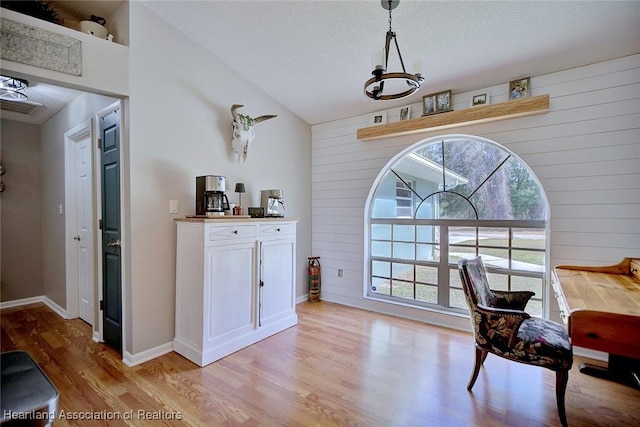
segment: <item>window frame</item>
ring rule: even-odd
[[[365,243],[363,297],[369,299],[457,316],[468,316],[468,308],[461,309],[450,306],[450,291],[458,287],[449,283],[452,272],[457,269],[457,263],[448,261],[450,249],[448,231],[449,227],[467,226],[476,228],[497,227],[509,230],[509,246],[503,249],[508,252],[509,266],[513,262],[513,251],[525,250],[542,253],[543,259],[540,271],[533,271],[502,268],[489,264],[485,265],[489,274],[507,275],[507,286],[511,286],[512,278],[532,277],[540,281],[540,294],[533,297],[541,303],[540,315],[545,318],[549,318],[549,250],[550,242],[549,205],[546,194],[537,177],[524,161],[505,147],[494,141],[482,137],[471,135],[451,134],[421,140],[403,150],[391,159],[382,169],[371,187],[365,206],[365,219],[364,242]],[[495,145],[524,166],[538,187],[544,206],[544,219],[526,220],[440,219],[385,218],[374,218],[372,209],[379,185],[395,164],[403,157],[430,144],[457,139],[472,139]],[[407,264],[434,267],[438,270],[438,299],[436,304],[391,296],[373,292],[371,289],[373,277],[377,277],[372,270],[372,261],[383,260],[390,263],[397,262],[406,264],[407,260],[390,257],[372,256],[372,242],[377,241],[371,238],[372,233],[371,226],[378,224],[430,225],[440,230],[440,243],[441,251],[439,261],[412,261]],[[544,238],[544,248],[513,247],[511,241],[513,231],[521,228],[542,230]],[[484,246],[477,239],[475,245],[469,245],[478,254]],[[394,275],[390,270],[390,279]],[[414,274],[414,291],[415,289],[415,272]],[[413,183],[414,190],[417,184]]]

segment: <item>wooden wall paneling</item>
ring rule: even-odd
[[[617,261],[634,250],[628,247],[634,236],[630,231],[640,220],[640,208],[637,202],[640,185],[637,142],[640,138],[640,54],[545,75],[532,77],[532,94],[550,93],[548,114],[467,126],[409,136],[381,139],[365,143],[356,139],[356,129],[368,125],[368,114],[312,126],[312,186],[317,192],[314,196],[313,226],[330,225],[339,221],[344,225],[339,232],[356,236],[363,232],[364,200],[359,207],[329,208],[328,197],[342,198],[339,193],[332,197],[331,190],[341,190],[355,197],[367,194],[381,168],[398,152],[418,141],[442,134],[456,133],[473,134],[489,138],[512,150],[530,166],[545,189],[551,205],[551,264]],[[348,254],[355,257],[354,262],[363,262],[364,242],[356,247],[343,248],[338,236],[317,232],[313,244],[314,254],[330,259],[333,266],[340,269],[341,258],[332,253]],[[328,293],[339,302],[338,289],[353,287],[353,295],[362,294],[362,280],[338,280],[332,277]],[[506,96],[506,89],[501,90],[503,84],[489,87],[493,103]],[[465,105],[472,95],[484,89],[454,95],[454,105]],[[356,304],[379,307],[361,298]],[[354,299],[345,297],[344,302],[354,303]],[[590,245],[598,240],[599,247]],[[387,307],[393,313],[395,307]]]

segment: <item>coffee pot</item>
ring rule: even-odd
[[[230,209],[228,199],[225,193],[225,176],[207,175],[196,177],[196,215],[211,216],[222,216]]]
[[[264,217],[284,217],[284,209],[285,211],[283,196],[283,190],[279,189],[274,189],[270,190],[261,190],[261,206],[264,210]]]

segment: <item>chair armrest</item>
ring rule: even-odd
[[[477,305],[473,310],[472,316],[475,316],[472,320],[475,329],[475,333],[477,344],[485,348],[490,347],[498,349],[503,352],[506,352],[515,345],[519,328],[525,320],[531,318],[526,312],[518,310],[507,309],[488,307],[481,305]]]
[[[495,305],[498,308],[503,308],[519,310],[524,310],[527,304],[531,297],[533,297],[536,293],[529,291],[506,291],[492,290],[496,298]]]

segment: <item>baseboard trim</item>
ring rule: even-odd
[[[124,352],[123,357],[123,362],[126,366],[131,367],[138,365],[171,352],[173,351],[173,342],[169,342],[142,352],[136,354],[132,354],[126,351]]]
[[[33,304],[38,303],[44,303],[44,296],[35,296],[37,297],[32,297],[14,300],[8,301],[0,302],[0,309],[3,309],[16,307]]]
[[[308,299],[308,294],[305,294],[296,298],[296,305],[307,301]]]
[[[46,296],[42,295],[40,296],[32,297],[8,301],[0,302],[0,309],[4,309],[23,306],[29,305],[37,303],[43,303],[57,314],[64,319],[69,319],[68,314],[66,310]]]
[[[69,316],[67,310],[63,308],[46,296],[42,296],[44,304],[55,312],[64,319],[69,319]]]

